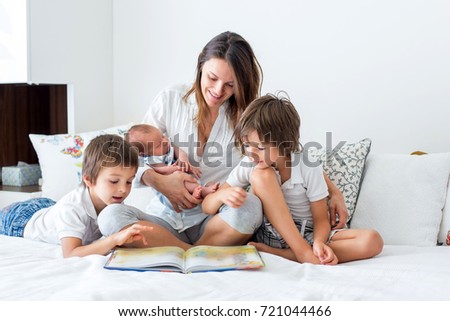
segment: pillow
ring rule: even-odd
[[[447,192],[446,202],[443,211],[443,215],[442,219],[438,236],[438,243],[444,245],[450,245],[450,189],[448,189]]]
[[[431,246],[436,245],[439,228],[442,217],[442,213],[447,193],[447,187],[450,171],[450,153],[416,156],[393,154],[386,154],[372,155],[368,158],[366,171],[357,207],[351,224],[351,228],[372,228],[378,231],[384,239],[384,243],[390,245],[402,245]]]
[[[90,141],[97,136],[103,134],[116,134],[122,136],[130,126],[118,126],[102,130],[76,134],[43,135],[37,134],[30,134],[29,136],[33,146],[37,154],[42,174],[42,196],[50,198],[56,201],[79,185],[81,181],[81,172],[83,151]]]
[[[146,212],[147,208],[147,207],[151,202],[152,198],[156,196],[155,191],[152,187],[146,186],[139,186],[137,187],[133,182],[133,185],[130,193],[128,197],[125,199],[124,204],[130,205],[135,207],[139,209],[144,212]]]
[[[319,159],[325,172],[329,178],[339,189],[343,194],[349,215],[348,222],[352,219],[355,208],[358,198],[364,170],[366,159],[370,151],[371,144],[371,140],[367,138],[355,143],[347,143],[343,145],[337,150],[316,149],[312,147],[308,148],[305,144],[305,148],[308,154],[308,159],[311,155],[311,159]]]

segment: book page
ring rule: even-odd
[[[158,247],[154,248],[119,248],[114,251],[110,259],[105,267],[109,268],[120,269],[143,270],[176,270],[183,270],[184,262],[183,263],[184,250],[177,247]]]
[[[214,271],[240,269],[254,269],[263,267],[264,263],[261,258],[255,247],[248,245],[242,246],[229,246],[225,247],[209,246],[200,246],[194,247],[186,251],[185,258],[186,272],[207,271]]]

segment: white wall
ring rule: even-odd
[[[73,123],[68,127],[79,132],[109,127],[113,124],[113,91],[112,14],[112,0],[29,0],[29,34],[30,68],[29,81],[40,83],[56,83],[71,84],[73,89],[74,119],[70,119]]]
[[[341,140],[354,141],[367,137],[373,140],[372,152],[410,152],[416,150],[439,152],[450,151],[450,5],[450,1],[428,0],[378,0],[370,1],[348,0],[277,0],[230,0],[226,1],[196,0],[113,0],[114,86],[114,123],[119,124],[141,120],[149,104],[159,90],[168,85],[193,80],[197,55],[209,39],[225,30],[235,31],[245,37],[251,44],[264,70],[263,93],[286,90],[300,111],[302,122],[302,142],[317,141],[324,145],[326,132],[333,132],[333,147]]]
[[[28,74],[27,51],[27,0],[0,0],[0,83],[26,82]]]

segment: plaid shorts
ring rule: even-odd
[[[278,232],[272,225],[264,215],[264,221],[256,232],[253,238],[256,242],[260,242],[275,248],[280,248],[282,249],[289,248],[289,246],[283,238]],[[312,219],[307,219],[300,221],[294,221],[294,222],[303,238],[306,240],[308,244],[312,245],[314,241],[313,224]],[[328,240],[328,243],[337,231],[338,232],[343,229],[338,229],[336,230],[331,230]]]
[[[25,226],[30,219],[36,212],[40,210],[54,205],[56,203],[52,200],[47,198],[35,198],[26,201],[14,203],[4,208],[0,212],[0,235],[5,235],[18,237],[22,237],[24,230]]]

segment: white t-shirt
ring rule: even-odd
[[[293,153],[291,156],[293,166],[291,168],[291,177],[281,185],[281,188],[287,205],[294,220],[300,222],[311,219],[312,215],[309,203],[320,200],[328,196],[328,189],[323,174],[323,170],[321,166],[309,167],[303,162],[303,153]],[[249,185],[251,174],[255,168],[251,166],[252,162],[248,157],[244,157],[240,164],[232,171],[226,182],[231,186],[236,186],[245,188]],[[276,172],[280,185],[281,181],[280,174]]]
[[[229,126],[225,112],[227,103],[220,107],[218,116],[211,131],[203,156],[198,156],[195,146],[198,141],[198,128],[195,119],[198,108],[194,94],[190,96],[187,102],[183,101],[183,97],[190,87],[186,85],[181,85],[167,88],[159,93],[152,103],[142,122],[156,126],[170,139],[172,143],[187,153],[192,165],[199,166],[202,172],[202,176],[199,183],[203,185],[209,182],[224,182],[233,168],[238,164],[242,157],[238,149],[234,146],[233,129]],[[190,210],[186,210],[181,213],[177,213],[160,202],[158,198],[154,198],[145,210],[149,213],[161,217],[180,232],[201,222],[206,216],[203,212],[200,205]],[[141,179],[143,173],[147,168],[140,168],[136,176],[135,186],[142,186]]]
[[[74,237],[82,240],[82,245],[86,245],[101,238],[102,236],[97,223],[97,215],[87,187],[80,185],[77,189],[67,194],[54,205],[48,208],[43,209],[35,213],[26,225],[23,237],[26,238],[53,244],[61,244],[61,239],[65,237]]]

